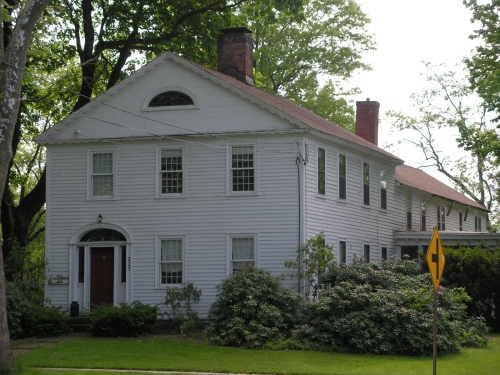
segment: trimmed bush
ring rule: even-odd
[[[88,323],[87,329],[93,336],[108,337],[134,337],[151,333],[155,325],[159,309],[157,306],[152,306],[136,301],[130,305],[125,303],[120,304],[120,306],[113,306],[105,305],[95,308],[87,315]]]
[[[207,331],[210,341],[215,344],[225,346],[232,346],[248,348],[263,348],[267,343],[284,339],[289,335],[296,321],[299,308],[299,295],[294,291],[283,286],[280,278],[271,276],[269,272],[249,266],[234,273],[217,286],[218,294],[216,300],[212,305],[209,312],[209,324]]]

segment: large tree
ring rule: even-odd
[[[290,99],[343,127],[353,130],[354,122],[354,112],[352,106],[347,103],[346,97],[357,91],[346,88],[344,82],[357,70],[370,68],[360,60],[363,52],[374,48],[372,38],[366,31],[366,26],[370,21],[354,0],[310,0],[304,7],[303,12],[291,14],[286,12],[276,13],[250,3],[244,5],[238,18],[245,22],[254,33],[257,82],[266,90]]]
[[[480,40],[481,44],[477,47],[473,56],[465,60],[470,72],[470,82],[473,88],[483,99],[488,109],[497,113],[496,122],[500,121],[500,31],[500,0],[479,1],[477,0],[463,0],[464,4],[472,11],[472,22],[477,22],[479,27],[471,36],[471,38]]]
[[[361,51],[372,48],[371,38],[365,32],[364,27],[368,20],[353,0],[172,0],[161,2],[138,0],[103,2],[88,0],[58,0],[37,35],[35,48],[30,50],[28,72],[33,73],[23,86],[25,109],[15,130],[12,145],[14,151],[36,132],[60,120],[61,115],[78,109],[132,72],[140,65],[167,50],[176,52],[189,59],[210,67],[216,67],[216,40],[219,28],[245,24],[254,30],[257,52],[256,77],[265,89],[288,97],[347,128],[353,124],[353,113],[343,94],[343,87],[338,82],[348,77],[356,69],[367,68],[360,60]],[[14,249],[23,249],[44,227],[33,225],[43,213],[45,201],[45,171],[33,163],[21,165],[23,161],[39,160],[15,157],[6,185],[3,200],[5,209],[1,216],[5,258],[14,259]],[[8,278],[12,279],[23,270],[22,251],[15,262],[9,262]],[[322,84],[319,79],[319,73],[328,75],[332,80]],[[40,61],[44,61],[45,71],[36,69]],[[30,146],[31,155],[37,155],[34,147]],[[293,49],[289,46],[294,42],[298,43]]]
[[[50,0],[30,0],[26,2],[7,1],[8,8],[5,12],[1,1],[0,6],[1,25],[0,30],[0,195],[2,197],[13,155],[12,143],[18,119],[24,68],[32,33],[37,22]],[[7,320],[5,289],[5,281],[2,246],[0,241],[0,372],[8,372],[14,368],[14,360],[10,344],[10,338]],[[4,211],[0,201],[0,212]]]
[[[412,96],[415,116],[389,110],[388,116],[395,130],[407,135],[403,141],[421,151],[426,161],[420,168],[430,167],[436,169],[451,181],[457,189],[492,211],[490,215],[490,223],[497,224],[498,220],[498,165],[491,143],[498,138],[495,129],[488,120],[488,113],[485,103],[476,96],[464,78],[460,78],[461,69],[446,70],[444,66],[426,63],[429,88]],[[451,141],[455,137],[455,142]]]

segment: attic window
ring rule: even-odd
[[[176,91],[167,91],[159,94],[153,97],[149,103],[148,107],[163,107],[184,106],[193,106],[194,102],[192,98],[188,95],[182,92]]]

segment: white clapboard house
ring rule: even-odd
[[[99,303],[115,304],[137,301],[152,304],[163,302],[166,288],[192,282],[202,290],[202,299],[196,308],[203,319],[216,295],[216,284],[249,262],[278,276],[291,271],[284,267],[284,260],[295,259],[298,245],[321,232],[325,232],[327,242],[334,245],[335,256],[341,264],[350,262],[355,254],[373,262],[426,249],[434,226],[439,227],[444,244],[497,245],[499,236],[485,232],[487,209],[421,171],[404,165],[402,160],[377,146],[379,103],[370,100],[357,102],[356,134],[351,133],[297,105],[253,86],[252,69],[252,40],[248,29],[222,29],[218,44],[218,71],[209,70],[168,51],[35,139],[47,149],[47,205],[46,224],[47,296],[53,305],[69,308],[72,301],[78,302],[81,314]],[[297,280],[289,280],[290,287],[297,287]]]

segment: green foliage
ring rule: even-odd
[[[69,318],[67,312],[58,307],[50,306],[43,306],[30,300],[26,291],[29,290],[29,285],[20,281],[6,282],[7,316],[11,337],[16,339],[28,337],[43,337],[59,335],[71,331],[68,324]]]
[[[466,247],[455,249],[449,248],[445,248],[446,266],[443,275],[442,285],[449,287],[464,287],[472,300],[468,305],[468,313],[473,316],[480,316],[484,318],[489,327],[496,331],[500,331],[500,318],[499,314],[500,298],[500,249],[491,250],[482,248],[480,246],[473,248],[466,248]]]
[[[171,319],[173,324],[174,329],[183,333],[189,332],[198,328],[199,322],[198,314],[192,309],[192,304],[199,303],[202,291],[192,283],[186,283],[180,288],[176,287],[172,288],[168,287],[166,291],[166,296],[163,303],[167,308],[166,314],[167,318]]]
[[[490,1],[464,0],[464,4],[472,10],[472,20],[481,27],[472,34],[470,38],[480,39],[483,43],[476,48],[475,54],[471,57],[465,60],[467,64],[470,74],[470,82],[472,86],[484,100],[489,110],[496,112],[498,116],[495,121],[500,121],[500,68],[498,62],[498,57],[500,53],[500,36],[498,32],[500,28],[500,9],[498,0]],[[500,143],[497,136],[497,141],[496,156],[500,157]]]
[[[103,305],[92,309],[87,316],[88,322],[88,330],[93,336],[108,337],[134,337],[151,333],[155,325],[159,309],[157,306],[150,306],[137,301],[130,304],[122,303],[118,306]]]
[[[306,283],[306,299],[312,298],[314,301],[317,297],[320,286],[325,282],[324,278],[329,268],[335,266],[333,251],[333,245],[326,244],[325,240],[325,236],[323,232],[310,239],[304,244],[299,245],[297,252],[297,257],[295,261],[289,260],[285,261],[285,267],[297,270],[297,275],[293,274],[289,276],[305,279]]]
[[[267,271],[250,266],[234,273],[217,286],[218,295],[209,312],[209,324],[207,331],[210,341],[217,345],[228,346],[233,346],[256,349],[263,348],[267,343],[286,338],[296,321],[299,308],[299,297],[296,292],[283,286],[280,278],[271,276]]]
[[[427,355],[432,353],[432,326],[433,304],[431,280],[428,274],[422,273],[416,261],[405,260],[394,262],[384,262],[380,265],[368,263],[361,259],[354,259],[353,263],[345,267],[333,267],[329,269],[329,274],[326,278],[331,286],[321,289],[317,303],[309,303],[306,308],[304,324],[295,329],[292,336],[293,340],[312,345],[321,350],[342,351],[357,353],[412,355]],[[485,343],[486,326],[481,319],[470,319],[466,314],[467,295],[463,289],[441,288],[438,297],[438,349],[440,354],[457,352],[461,344],[476,345]]]
[[[349,0],[314,0],[305,2],[303,12],[275,12],[268,6],[252,2],[245,3],[236,18],[241,23],[252,29],[255,42],[256,71],[261,74],[259,85],[269,92],[281,95],[348,129],[352,129],[354,122],[354,111],[345,98],[358,92],[356,90],[345,89],[343,83],[356,70],[369,68],[360,60],[363,52],[374,48],[371,35],[368,34],[365,27],[370,21],[355,1]],[[320,82],[320,77],[328,77],[329,82],[325,84]]]
[[[70,332],[69,321],[69,314],[60,307],[50,306],[43,306],[32,304],[23,317],[23,337],[43,337],[56,336]]]

